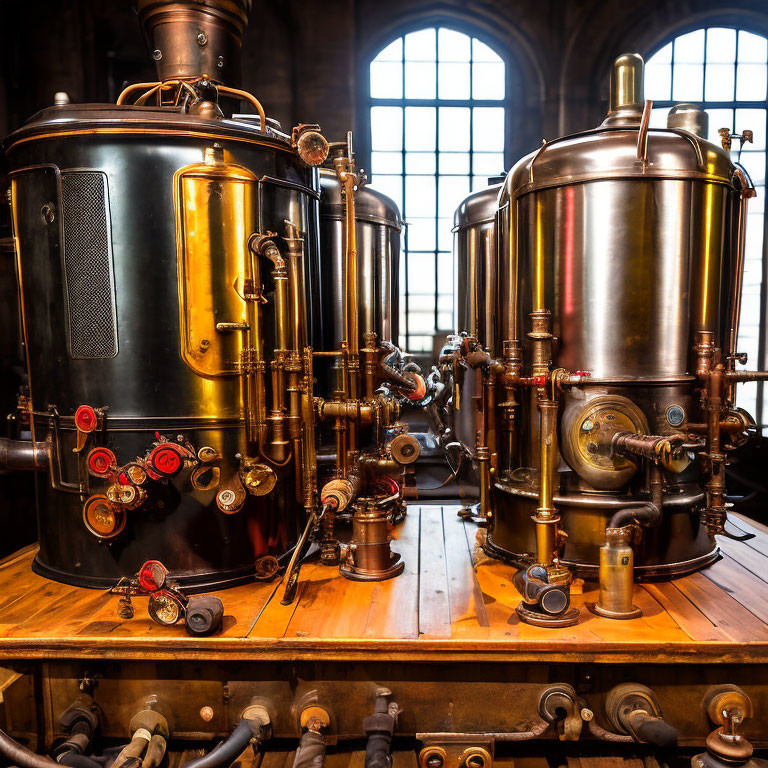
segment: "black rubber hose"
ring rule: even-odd
[[[621,528],[632,524],[635,522],[645,526],[652,526],[658,523],[661,518],[661,509],[654,504],[649,503],[635,507],[631,507],[618,510],[611,518],[607,528]]]
[[[363,728],[367,737],[365,764],[365,768],[390,768],[392,762],[390,752],[393,733],[395,725],[395,718],[388,713],[385,709],[385,711],[378,711],[363,720]],[[387,705],[386,699],[382,696],[383,706],[379,707],[377,701],[377,709],[384,709]]]
[[[57,755],[57,762],[61,765],[67,766],[69,768],[103,768],[103,764],[89,757],[74,751],[67,751]]]
[[[230,736],[206,755],[184,764],[183,768],[222,768],[231,764],[245,749],[254,736],[253,730],[248,720],[242,719]]]
[[[293,768],[323,768],[325,762],[326,746],[325,737],[320,733],[312,730],[308,730],[302,735],[299,747],[296,752],[295,758],[293,764]]]
[[[651,716],[643,712],[636,711],[629,715],[630,723],[639,740],[653,745],[663,749],[670,749],[677,746],[679,735],[677,729],[660,718]]]
[[[22,768],[56,768],[57,763],[46,757],[38,755],[17,742],[0,729],[0,754],[12,765]]]

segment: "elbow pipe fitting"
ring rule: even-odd
[[[661,508],[655,504],[649,503],[634,507],[625,508],[617,511],[611,518],[607,528],[622,528],[635,523],[645,527],[652,527],[660,522],[662,513]]]
[[[6,438],[0,438],[0,469],[19,470],[32,470],[43,471],[47,469],[49,464],[49,453],[46,445],[31,441],[13,440]]]
[[[546,567],[537,564],[517,572],[513,578],[513,584],[520,594],[524,603],[547,616],[556,617],[566,612],[570,605],[570,597],[568,585],[550,583]]]

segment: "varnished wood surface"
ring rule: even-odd
[[[597,598],[596,585],[588,584],[572,600],[581,610],[578,626],[561,629],[536,628],[519,622],[514,611],[520,599],[510,580],[515,569],[486,557],[476,545],[477,527],[458,518],[456,506],[412,505],[392,547],[405,559],[405,573],[390,581],[375,583],[352,582],[339,576],[337,569],[311,562],[303,567],[297,600],[290,606],[280,605],[281,584],[255,583],[220,592],[225,608],[223,632],[213,638],[189,639],[181,625],[169,628],[157,626],[146,615],[146,599],[136,598],[136,618],[124,622],[117,615],[117,598],[101,592],[65,586],[31,573],[34,546],[0,562],[0,658],[117,658],[254,660],[281,659],[343,660],[386,659],[430,661],[468,660],[641,662],[712,662],[765,663],[768,659],[768,528],[734,515],[728,525],[733,532],[755,534],[747,543],[720,538],[721,559],[705,571],[671,582],[636,586],[634,602],[643,609],[643,617],[629,621],[614,621],[592,615],[582,605]]]

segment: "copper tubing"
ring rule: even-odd
[[[260,131],[262,134],[266,133],[266,117],[264,108],[258,100],[251,94],[243,90],[223,85],[217,85],[218,92],[237,97],[245,100],[252,104],[258,113],[260,120]]]
[[[746,219],[748,200],[755,195],[755,190],[747,176],[740,167],[735,170],[734,177],[739,179],[742,185],[738,202],[738,208],[735,233],[733,246],[735,251],[734,285],[735,289],[731,311],[728,347],[728,355],[736,354],[740,316],[743,278],[745,265],[745,253]]]
[[[317,509],[317,462],[315,436],[315,429],[313,355],[311,347],[305,347],[303,354],[304,360],[304,380],[302,390],[302,418],[304,430],[304,438],[303,442],[304,450],[302,471],[304,476],[303,487],[305,498],[304,504],[308,511]]]
[[[557,535],[556,536],[558,518],[554,504],[554,488],[557,469],[557,423],[558,405],[556,401],[540,399],[538,405],[540,416],[540,430],[539,504],[534,517],[536,526],[537,562],[548,567],[553,564]]]
[[[608,742],[617,743],[634,743],[635,741],[631,735],[619,734],[608,731],[600,726],[594,719],[594,717],[588,721],[587,727],[591,735],[597,739]]]
[[[263,441],[266,424],[264,365],[261,341],[261,282],[259,262],[252,238],[247,253],[243,296],[245,301],[247,327],[241,365],[244,382],[244,420],[249,455],[253,455]]]
[[[638,135],[636,155],[638,160],[644,164],[648,162],[647,156],[648,154],[648,137],[649,127],[653,104],[652,100],[646,100],[642,114]]]

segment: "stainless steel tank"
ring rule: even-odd
[[[691,106],[673,110],[668,129],[649,129],[650,105],[642,100],[642,59],[631,54],[618,60],[613,74],[611,112],[599,128],[548,142],[515,165],[500,194],[497,221],[498,322],[491,341],[471,313],[463,310],[462,364],[481,373],[476,454],[492,488],[484,509],[491,518],[487,549],[518,564],[541,562],[557,571],[563,565],[584,576],[596,575],[599,551],[608,524],[620,510],[640,531],[635,553],[635,574],[648,578],[683,573],[701,567],[717,556],[714,534],[722,529],[725,512],[721,484],[722,452],[745,438],[752,419],[734,407],[733,385],[745,377],[735,369],[746,199],[754,193],[743,172],[731,162],[728,152],[679,125],[700,126],[703,120]],[[716,396],[722,426],[707,432],[711,397],[700,399],[715,367],[722,370],[722,396]],[[456,298],[471,307],[478,270],[460,259]],[[493,307],[497,293],[489,286],[484,300]]]
[[[402,221],[399,210],[391,198],[364,184],[356,192],[355,211],[358,253],[359,345],[365,347],[367,333],[374,332],[378,341],[397,343],[399,335],[399,267]],[[324,167],[319,170],[321,195],[320,202],[320,226],[323,262],[331,268],[324,270],[325,282],[323,286],[325,348],[336,348],[344,338],[346,288],[344,279],[345,237],[344,231],[345,213],[341,185],[334,170]]]

